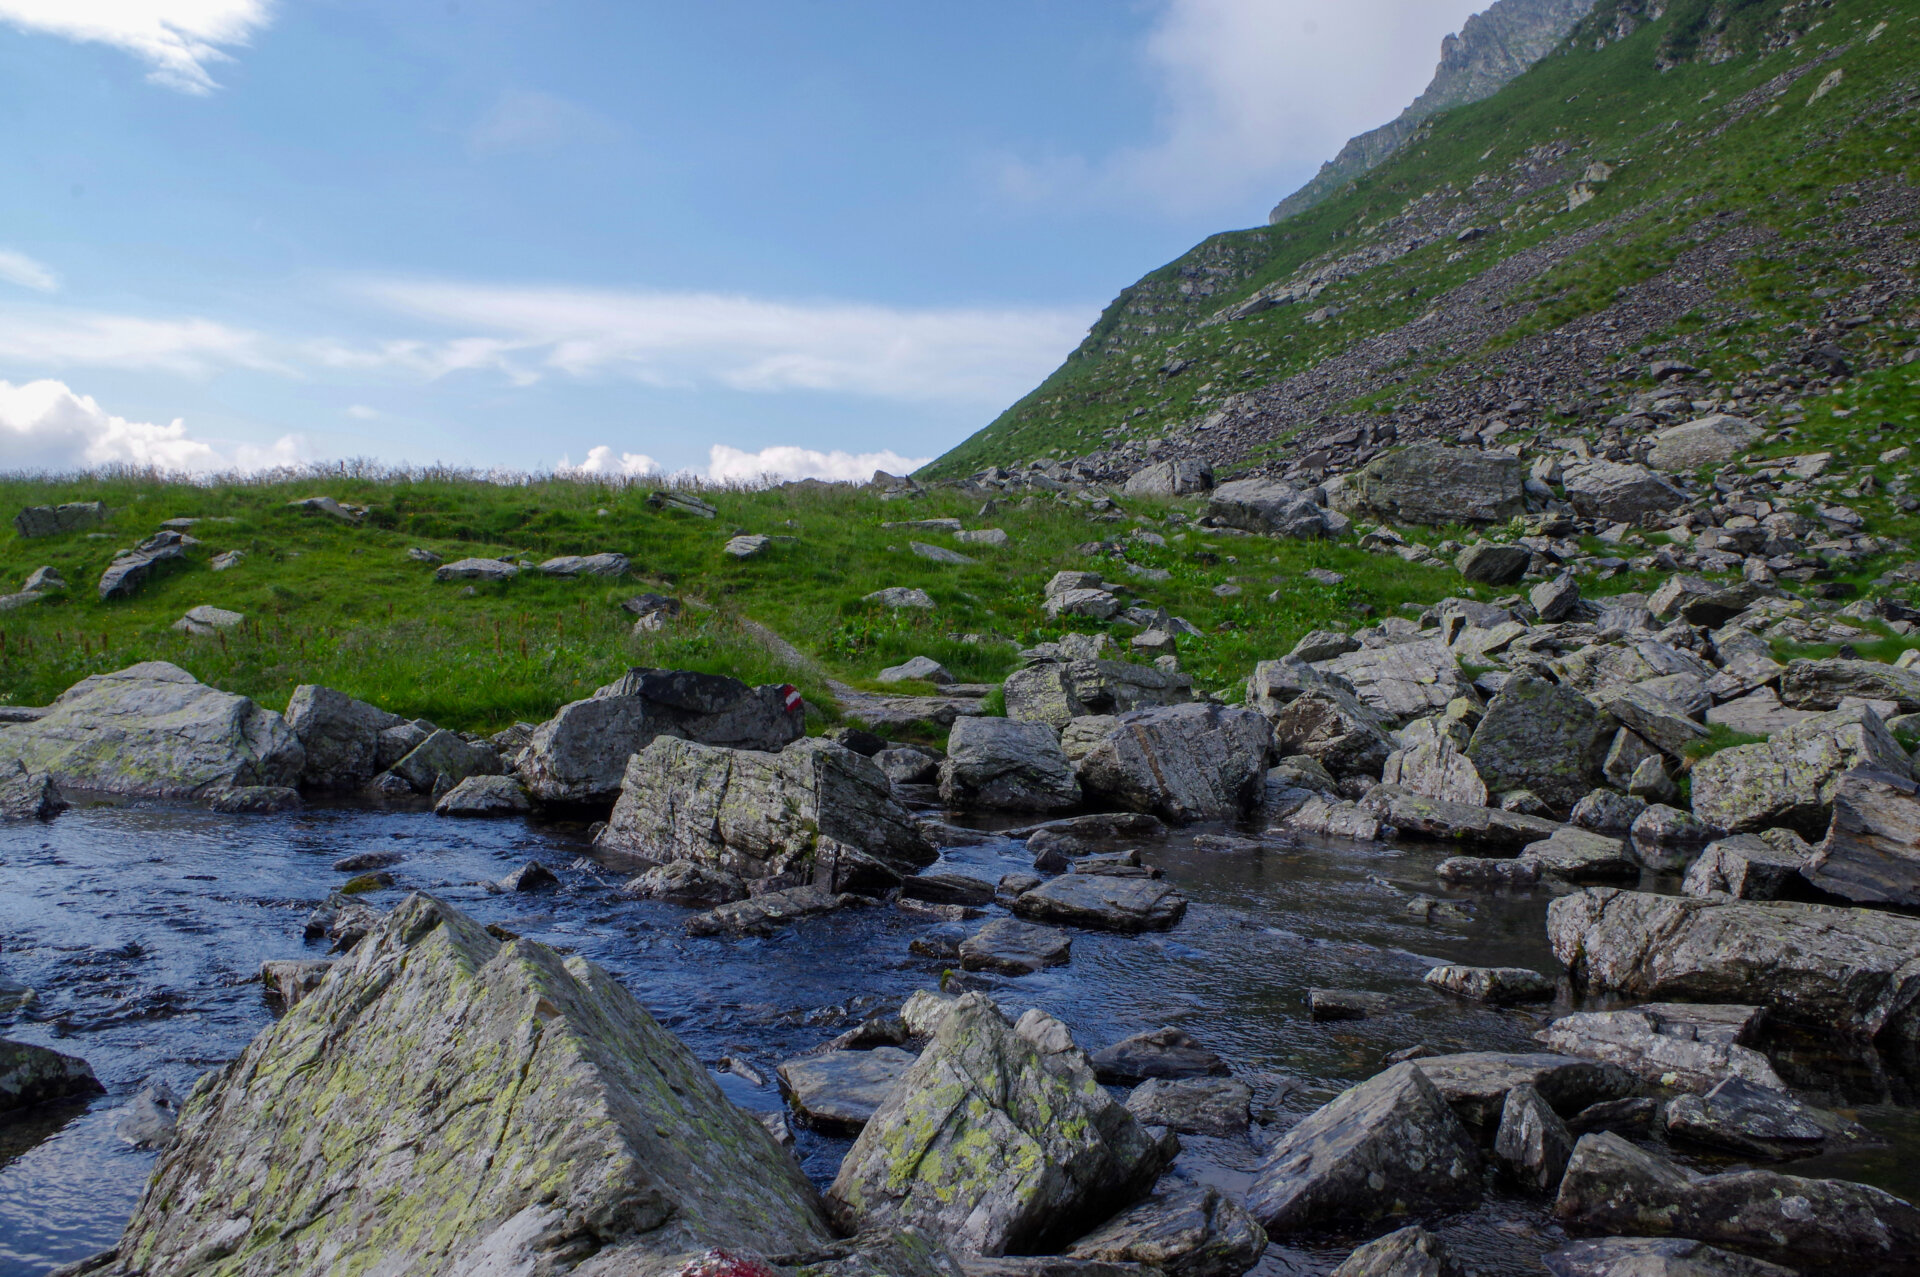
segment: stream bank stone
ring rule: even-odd
[[[1786,826],[1813,838],[1824,832],[1841,775],[1854,767],[1869,766],[1897,773],[1908,770],[1908,759],[1874,711],[1862,705],[1816,715],[1774,734],[1763,743],[1724,749],[1697,763],[1692,771],[1693,814],[1709,824],[1736,834]]]
[[[363,786],[394,760],[383,765],[379,758],[380,733],[406,722],[399,716],[325,686],[307,684],[295,687],[284,718],[306,752],[300,783],[304,786],[325,790],[356,790]]]
[[[32,1044],[0,1039],[0,1114],[42,1104],[103,1093],[105,1088],[99,1083],[92,1069],[84,1060]]]
[[[950,730],[947,759],[940,764],[940,796],[950,807],[1049,812],[1071,809],[1081,802],[1081,787],[1054,728],[1044,722],[1022,722],[1011,719],[981,716],[957,718]]]
[[[1605,758],[1613,727],[1583,695],[1544,680],[1522,675],[1510,678],[1490,703],[1465,752],[1491,792],[1529,790],[1556,811],[1567,812],[1584,796],[1602,783]]]
[[[1272,731],[1266,719],[1252,710],[1207,704],[1187,704],[1133,711],[1118,716],[1116,727],[1082,757],[1077,768],[1083,791],[1122,808],[1151,813],[1175,823],[1235,817],[1249,810],[1261,795]]]

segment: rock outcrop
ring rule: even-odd
[[[1378,458],[1349,477],[1335,502],[1344,513],[1396,523],[1425,525],[1502,522],[1525,511],[1524,477],[1518,456],[1502,452],[1484,452],[1425,442]]]
[[[1081,802],[1081,786],[1066,755],[1062,750],[1056,729],[1044,722],[1025,722],[984,716],[957,718],[949,734],[947,759],[940,765],[940,796],[950,807],[1049,812],[1071,809]]]
[[[327,687],[308,684],[296,687],[284,717],[306,753],[300,780],[301,785],[324,790],[357,790],[384,769],[379,757],[380,733],[406,722],[401,717]]]
[[[1178,822],[1227,818],[1244,813],[1259,799],[1273,732],[1264,717],[1249,709],[1193,704],[1135,711],[1118,716],[1116,727],[1082,757],[1077,768],[1083,790],[1117,806]]]
[[[1784,825],[1814,838],[1826,830],[1839,777],[1854,767],[1869,766],[1897,773],[1908,768],[1906,756],[1872,708],[1854,706],[1819,714],[1776,733],[1763,743],[1723,749],[1698,763],[1692,771],[1693,813],[1710,824],[1734,832],[1755,831]]]

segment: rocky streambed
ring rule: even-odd
[[[1504,1005],[1438,992],[1423,977],[1439,964],[1561,972],[1546,926],[1550,902],[1575,890],[1548,882],[1517,890],[1454,890],[1435,875],[1446,854],[1432,843],[1397,845],[1199,823],[1160,837],[1108,839],[1104,851],[1134,850],[1189,902],[1172,929],[1130,935],[1068,926],[1069,953],[1048,952],[1028,975],[959,968],[961,939],[1009,915],[996,904],[967,919],[928,916],[966,910],[883,903],[837,911],[745,938],[689,936],[687,907],[621,893],[632,866],[588,840],[586,827],[524,819],[455,823],[426,813],[316,804],[291,814],[235,816],[164,802],[76,807],[56,821],[0,824],[0,974],[36,992],[11,1014],[4,1036],[86,1058],[106,1093],[0,1119],[0,1277],[42,1273],[115,1244],[153,1169],[156,1154],[128,1141],[152,1129],[131,1119],[237,1057],[278,1012],[258,978],[263,961],[326,957],[327,941],[304,938],[311,910],[367,864],[393,880],[355,899],[384,912],[421,890],[478,922],[602,966],[687,1047],[718,1091],[751,1114],[786,1114],[801,1171],[823,1191],[836,1183],[856,1126],[882,1099],[919,1042],[894,1042],[885,1019],[923,990],[981,990],[1015,1020],[1032,1007],[1054,1016],[1106,1077],[1140,1082],[1167,1044],[1107,1050],[1135,1035],[1172,1027],[1191,1038],[1198,1074],[1230,1080],[1181,1117],[1177,1089],[1149,1080],[1132,1088],[1137,1111],[1186,1126],[1162,1189],[1186,1183],[1283,1209],[1258,1174],[1283,1139],[1346,1087],[1382,1073],[1396,1053],[1541,1052],[1535,1035],[1576,1007],[1564,983],[1553,1000]],[[1869,1134],[1779,1166],[1790,1175],[1841,1177],[1920,1198],[1920,1120],[1899,1051],[1842,1045],[1832,1036],[1779,1030],[1746,1039],[1805,1102],[1857,1120]],[[1541,1256],[1573,1241],[1552,1216],[1552,1197],[1474,1168],[1470,1190],[1415,1214],[1471,1272],[1538,1273]],[[1034,847],[970,822],[970,846],[949,846],[921,873],[994,884],[1033,865]],[[1277,1234],[1253,1271],[1264,1274],[1329,1273],[1376,1227]],[[1666,1152],[1697,1171],[1770,1162],[1677,1139]],[[552,869],[555,882],[522,872],[513,891],[498,885],[533,860]],[[849,1031],[870,1050],[816,1054]],[[1644,875],[1642,890],[1677,893],[1678,879]],[[1462,1112],[1461,1080],[1435,1068]],[[1662,1146],[1659,1121],[1636,1135]],[[1503,1095],[1484,1100],[1497,1123]],[[1243,1094],[1250,1125],[1234,1116]]]

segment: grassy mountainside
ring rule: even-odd
[[[1218,235],[1124,290],[1061,369],[985,429],[925,469],[931,478],[1152,440],[1241,469],[1276,469],[1294,447],[1355,426],[1390,422],[1402,437],[1458,432],[1473,416],[1529,399],[1535,424],[1588,423],[1645,380],[1650,353],[1692,357],[1730,397],[1740,380],[1780,376],[1819,326],[1845,320],[1843,344],[1858,365],[1873,366],[1911,342],[1920,75],[1920,0],[1678,0],[1650,20],[1646,0],[1603,0],[1562,47],[1493,97],[1434,118],[1394,157],[1325,203],[1281,224]],[[1878,290],[1863,311],[1851,296],[1861,288]]]

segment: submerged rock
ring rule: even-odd
[[[1463,1277],[1463,1272],[1454,1261],[1441,1239],[1420,1226],[1415,1225],[1399,1229],[1355,1249],[1329,1277]]]
[[[845,909],[871,905],[871,899],[854,893],[836,893],[815,884],[762,893],[751,898],[727,903],[687,919],[683,925],[687,933],[694,936],[743,935],[766,935],[794,922]]]
[[[867,1123],[915,1061],[914,1054],[888,1045],[866,1050],[838,1050],[800,1057],[779,1065],[777,1071],[794,1109],[807,1124],[831,1132],[854,1133]]]
[[[304,766],[304,749],[279,714],[260,708],[252,700],[203,685],[178,666],[156,660],[84,679],[59,696],[38,720],[13,724],[0,731],[0,767],[16,761],[31,773],[49,773],[60,786],[155,798],[196,798],[213,791],[248,786],[290,786],[298,781]]]
[[[1219,1056],[1203,1047],[1182,1030],[1170,1026],[1132,1036],[1094,1053],[1089,1059],[1098,1079],[1105,1083],[1125,1085],[1156,1079],[1178,1079],[1226,1075],[1229,1067]]]
[[[958,954],[962,969],[988,971],[1017,976],[1068,963],[1071,957],[1071,938],[1059,929],[1004,918],[989,922],[959,945]]]
[[[601,968],[523,939],[502,943],[468,917],[429,897],[414,894],[380,924],[341,971],[260,1035],[192,1098],[107,1271],[131,1275],[179,1272],[241,1254],[247,1271],[320,1274],[376,1264],[419,1271],[529,1272],[562,1256],[586,1258],[602,1271],[673,1271],[666,1260],[721,1245],[762,1254],[802,1253],[832,1243],[821,1204],[797,1165],[758,1122],[729,1103],[698,1061]]]
[[[1159,1173],[1168,1153],[1097,1082],[1077,1051],[1049,1049],[1056,1022],[1010,1024],[990,1000],[974,993],[962,995],[940,1020],[934,1039],[875,1114],[842,1162],[828,1199],[843,1228],[921,1228],[963,1253],[994,1255],[1041,1250],[1068,1240],[1141,1193]]]
[[[1785,1160],[1816,1155],[1832,1147],[1875,1143],[1867,1129],[1841,1115],[1804,1104],[1782,1089],[1759,1085],[1739,1077],[1726,1077],[1703,1095],[1682,1095],[1667,1106],[1665,1123],[1669,1138],[1680,1139],[1745,1156],[1771,1160]]]

